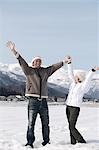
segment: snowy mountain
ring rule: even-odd
[[[21,68],[18,63],[16,64],[4,64],[0,63],[0,95],[6,91],[9,93],[9,92],[13,91],[12,94],[17,94],[21,93],[24,94],[25,90],[25,76],[21,69]],[[48,91],[50,96],[60,96],[65,97],[66,94],[68,94],[68,90],[69,90],[70,83],[67,72],[67,68],[63,67],[62,67],[53,74],[48,80]],[[86,93],[84,97],[88,98],[92,98],[99,99],[99,75],[97,72],[93,77],[93,78],[91,82],[91,87],[88,93]],[[83,70],[74,70],[74,74],[75,73],[78,71],[85,72],[83,73],[87,74],[87,72]]]

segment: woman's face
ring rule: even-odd
[[[78,76],[76,74],[74,77],[76,83],[81,83],[82,82]]]

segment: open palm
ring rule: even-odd
[[[8,41],[6,45],[7,47],[13,51],[14,49],[15,51],[15,44],[13,42],[9,41]]]

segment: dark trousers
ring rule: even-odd
[[[82,143],[86,143],[86,142],[82,136],[76,128],[75,126],[76,126],[77,119],[79,115],[80,109],[81,108],[77,107],[67,106],[66,109],[66,113],[69,125],[70,134],[71,144],[76,144],[77,142]]]
[[[28,144],[33,144],[33,143],[35,140],[34,129],[35,123],[37,116],[37,114],[39,114],[41,119],[42,127],[42,134],[44,142],[49,142],[49,116],[48,107],[46,99],[43,99],[40,101],[36,99],[31,98],[29,99],[28,110],[28,125],[27,136],[27,140]]]

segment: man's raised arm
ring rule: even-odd
[[[17,59],[19,56],[19,54],[16,49],[15,45],[16,44],[10,41],[8,41],[6,45],[13,53],[16,57]]]
[[[13,41],[8,41],[6,45],[13,53],[18,60],[20,65],[22,69],[25,74],[28,74],[29,70],[29,67],[27,63],[21,56],[16,49],[15,43],[11,42]]]

